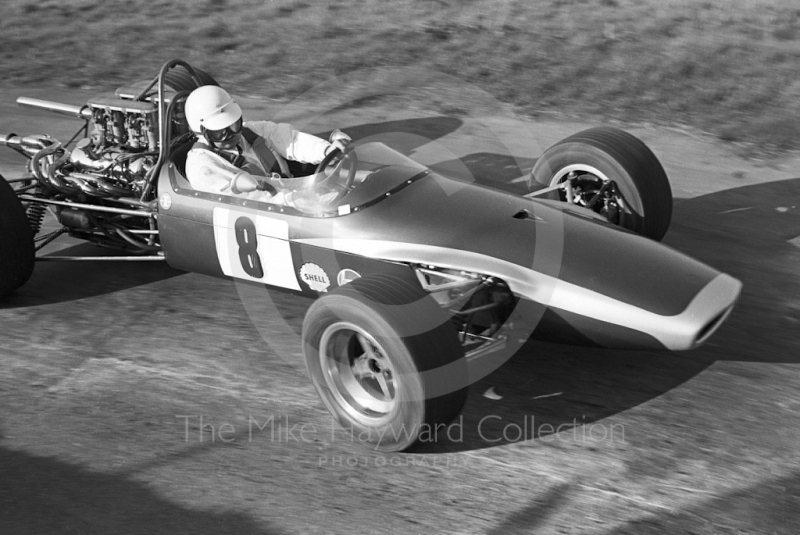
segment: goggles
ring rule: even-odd
[[[218,130],[204,130],[204,135],[211,141],[216,143],[225,141],[232,138],[241,132],[243,124],[243,119],[240,117],[235,123],[225,128]]]

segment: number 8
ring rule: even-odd
[[[257,248],[257,237],[255,225],[252,220],[246,217],[239,217],[234,224],[236,239],[239,246],[239,258],[245,273],[254,278],[263,278],[264,274]]]

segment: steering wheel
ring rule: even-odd
[[[340,190],[338,194],[329,204],[337,202],[345,196],[349,191],[354,181],[358,165],[358,160],[352,144],[344,149],[345,150],[339,163],[330,175],[326,177],[322,173],[338,155],[343,152],[339,148],[335,148],[328,153],[320,163],[315,171],[316,177],[313,184],[313,188],[328,187],[332,187]],[[335,179],[338,175],[339,171],[345,160],[349,160],[350,163],[346,179],[343,184],[336,183]]]

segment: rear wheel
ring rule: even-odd
[[[35,259],[34,236],[23,206],[8,182],[0,175],[0,299],[25,284],[32,274]]]
[[[563,201],[571,200],[573,204],[583,206],[603,215],[611,222],[655,240],[661,240],[669,228],[672,211],[672,194],[667,176],[659,160],[643,142],[634,136],[618,129],[609,127],[598,127],[583,131],[568,137],[549,148],[537,161],[531,173],[531,186],[553,186],[566,182],[570,184],[570,191],[559,190],[550,194],[552,198]]]
[[[350,438],[364,442],[381,451],[401,451],[418,441],[434,441],[445,434],[446,425],[459,414],[466,400],[468,377],[463,351],[455,330],[446,314],[424,290],[396,277],[378,275],[357,279],[324,295],[310,307],[303,325],[304,353],[309,374],[320,397],[335,419],[351,434]]]

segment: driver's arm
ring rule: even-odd
[[[235,168],[217,156],[212,154],[208,151],[197,149],[193,149],[188,152],[185,165],[185,174],[187,179],[194,189],[201,191],[230,195],[230,172]]]
[[[266,140],[268,144],[284,158],[302,163],[317,164],[323,160],[331,143],[319,137],[296,130],[290,125],[286,123],[275,123],[268,121],[259,121],[255,122],[248,122],[247,126]]]
[[[279,204],[288,204],[284,192],[278,191],[267,182],[265,177],[256,176],[239,169],[209,151],[203,150],[190,150],[187,156],[186,165],[186,177],[194,189],[201,191],[226,195],[232,195],[253,200],[269,202]],[[254,187],[248,187],[244,184],[251,181]]]

